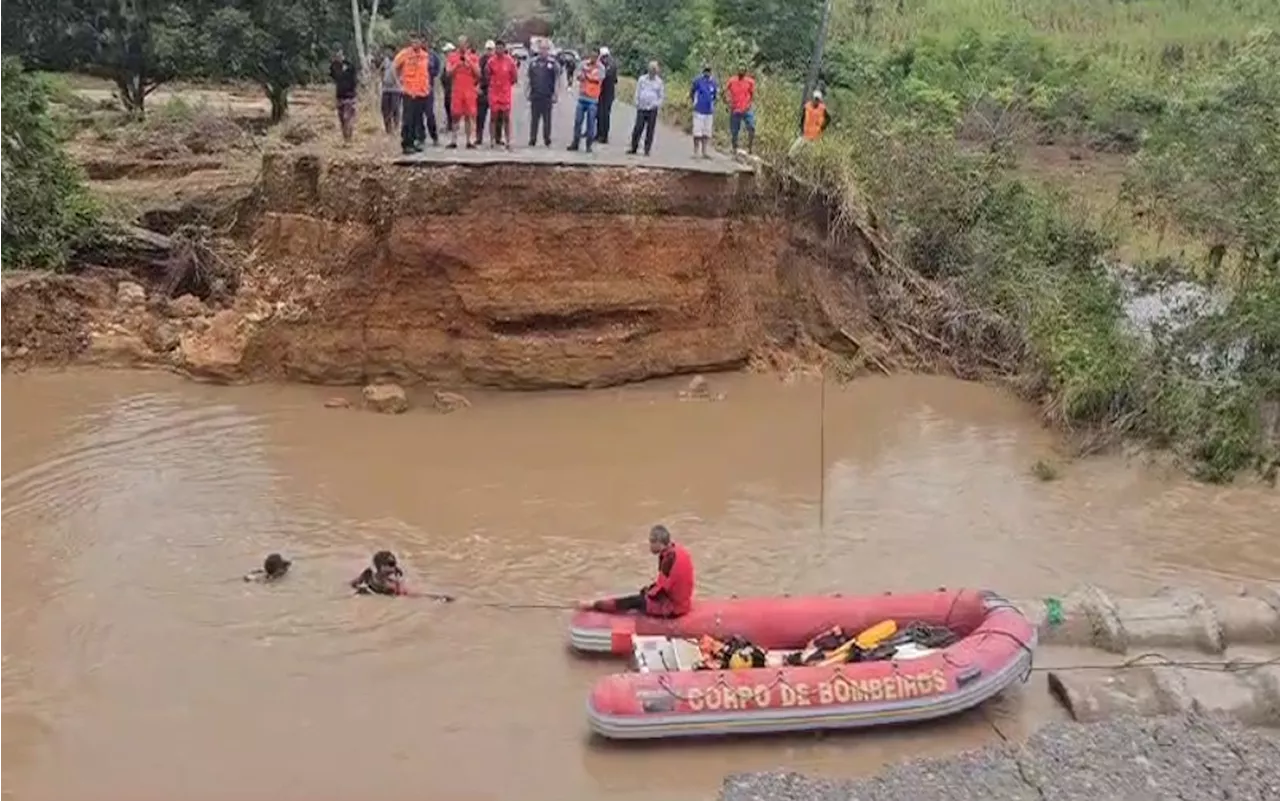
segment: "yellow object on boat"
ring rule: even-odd
[[[885,620],[865,630],[856,636],[854,640],[860,649],[869,650],[897,633],[897,625],[895,620]]]

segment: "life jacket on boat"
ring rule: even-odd
[[[719,641],[705,634],[698,643],[701,654],[700,669],[731,670],[761,668],[766,666],[767,656],[764,651],[744,638],[737,636],[731,638],[726,642]]]
[[[658,571],[656,579],[645,591],[645,611],[647,615],[659,617],[677,617],[687,614],[691,609],[695,584],[695,574],[692,558],[680,544],[670,543],[658,555]]]

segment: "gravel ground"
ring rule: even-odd
[[[1043,728],[1022,745],[993,747],[943,760],[919,760],[892,766],[874,778],[852,781],[827,780],[780,772],[731,775],[724,781],[719,801],[1036,801],[1148,801],[1220,799],[1235,801],[1275,801],[1280,798],[1280,734],[1270,731],[1249,730],[1195,716],[1150,719],[1122,718],[1095,724],[1057,723]]]

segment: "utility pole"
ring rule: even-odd
[[[822,63],[832,10],[833,0],[824,0],[820,25],[808,74],[802,98],[798,125],[803,129],[804,106],[809,100],[817,84]]]

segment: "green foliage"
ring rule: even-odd
[[[1263,30],[1251,36],[1224,68],[1197,84],[1156,123],[1126,189],[1132,201],[1198,235],[1216,249],[1217,259],[1233,251],[1246,274],[1266,273],[1271,280],[1280,281],[1280,69],[1280,32]]]
[[[287,111],[289,88],[319,78],[333,42],[346,40],[348,33],[340,37],[337,32],[344,29],[344,20],[333,3],[326,0],[240,0],[224,4],[210,15],[203,27],[202,50],[209,74],[218,78],[241,78],[254,81],[262,87],[270,101],[272,122],[281,121]]]
[[[0,99],[3,104],[3,265],[5,269],[22,268],[58,269],[65,266],[74,248],[90,239],[96,231],[97,213],[84,188],[81,175],[62,150],[48,111],[48,92],[40,77],[23,71],[17,59],[5,58],[3,62],[3,84]]]
[[[394,27],[402,32],[422,31],[441,41],[454,41],[461,36],[467,36],[478,43],[492,37],[501,29],[503,17],[500,0],[398,0],[390,16]]]

